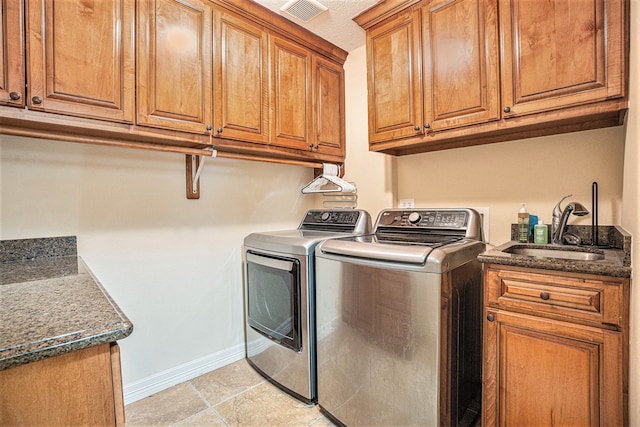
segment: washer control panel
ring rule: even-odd
[[[371,217],[366,211],[358,209],[336,209],[332,210],[311,210],[307,212],[303,220],[298,228],[302,230],[335,231],[352,232],[362,234],[366,234],[371,232]]]
[[[348,225],[357,223],[360,213],[359,211],[346,211],[317,210],[315,211],[308,211],[303,222],[305,224],[335,224]]]
[[[376,228],[381,227],[424,228],[449,229],[465,229],[469,223],[469,210],[453,210],[449,209],[437,210],[428,209],[422,210],[384,210],[379,216]]]

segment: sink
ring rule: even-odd
[[[596,251],[582,250],[578,248],[566,248],[566,246],[533,247],[529,247],[521,245],[517,245],[504,249],[504,252],[513,254],[539,258],[548,258],[563,259],[585,261],[594,261],[603,260],[605,257],[604,253],[600,251]]]

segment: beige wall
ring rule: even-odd
[[[77,235],[80,254],[110,294],[135,325],[133,334],[120,342],[126,401],[132,401],[203,372],[244,357],[244,323],[242,281],[242,240],[250,232],[296,228],[305,211],[313,207],[314,197],[301,195],[300,188],[313,178],[310,168],[223,159],[208,159],[203,169],[200,200],[187,200],[185,196],[185,164],[184,155],[22,138],[0,135],[0,239]]]
[[[356,183],[358,192],[358,207],[367,210],[375,221],[377,214],[383,209],[393,207],[396,190],[395,158],[368,151],[368,122],[367,99],[366,50],[364,46],[349,53],[347,60],[344,65],[345,73],[346,124],[347,156],[344,179]]]
[[[622,176],[624,145],[624,127],[613,128],[458,149],[398,157],[398,198],[415,198],[417,206],[449,207],[453,206],[488,207],[490,222],[490,243],[498,245],[510,240],[510,224],[517,222],[517,215],[522,203],[526,203],[528,212],[537,216],[549,225],[553,208],[564,195],[573,194],[572,200],[579,201],[591,211],[591,196],[592,182],[597,181],[599,189],[599,224],[620,224],[622,191]],[[574,217],[569,220],[573,224],[591,224],[591,215],[583,218]]]

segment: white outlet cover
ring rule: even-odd
[[[411,199],[400,199],[399,202],[399,208],[414,208],[415,206],[415,201],[412,197]]]

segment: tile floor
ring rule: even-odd
[[[125,406],[126,427],[146,426],[263,426],[330,427],[334,425],[313,406],[307,405],[291,397],[267,381],[253,370],[244,359],[229,365]]]

